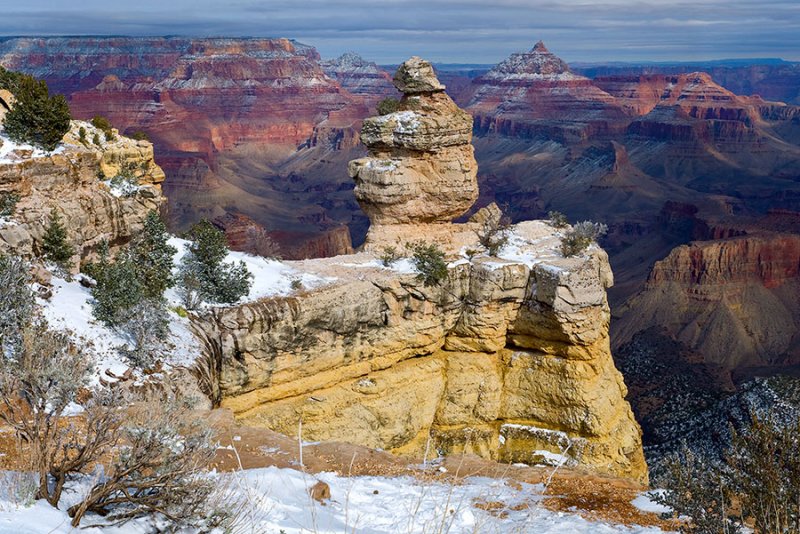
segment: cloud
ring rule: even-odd
[[[234,0],[227,2],[208,0],[139,0],[135,2],[115,3],[102,0],[65,1],[61,0],[29,0],[5,9],[0,35],[42,35],[81,34],[278,36],[295,38],[318,47],[323,56],[333,56],[350,49],[383,63],[397,62],[415,53],[439,62],[495,63],[514,51],[530,48],[537,39],[544,39],[550,48],[569,61],[627,60],[694,60],[729,57],[781,57],[800,61],[800,3],[795,0],[601,0],[495,0],[490,4],[484,0],[308,0],[301,3],[293,0]]]

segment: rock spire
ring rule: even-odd
[[[438,80],[430,63],[418,57],[413,57],[401,65],[394,76],[394,86],[404,94],[396,112],[366,119],[362,127],[361,140],[369,149],[369,156],[349,162],[349,174],[355,181],[355,195],[362,209],[369,217],[372,225],[385,225],[431,223],[446,223],[463,214],[473,205],[478,195],[477,166],[472,145],[472,116],[457,106],[444,91],[445,87]]]

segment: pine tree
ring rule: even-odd
[[[69,129],[70,121],[70,112],[69,107],[63,95],[50,96],[46,83],[31,76],[5,71],[0,77],[0,84],[14,94],[16,101],[12,110],[7,113],[4,120],[5,131],[10,138],[16,142],[29,143],[48,151],[55,149]]]
[[[143,287],[144,297],[152,299],[161,299],[166,290],[174,285],[174,278],[172,274],[173,258],[177,251],[174,247],[168,244],[169,237],[166,227],[156,211],[150,211],[146,217],[142,231],[134,240],[131,247],[131,257],[138,269],[138,276]]]
[[[66,269],[69,267],[68,262],[75,253],[75,249],[69,242],[67,236],[67,231],[58,212],[54,206],[51,210],[47,227],[42,242],[42,251],[47,259]]]
[[[205,219],[192,227],[188,235],[193,241],[187,245],[187,251],[182,260],[180,268],[179,281],[187,298],[187,304],[194,299],[194,292],[203,300],[215,303],[232,304],[248,294],[252,283],[252,275],[242,261],[237,264],[226,264],[224,260],[228,253],[224,234]]]
[[[86,267],[86,272],[95,279],[96,285],[90,290],[93,297],[93,315],[99,320],[114,328],[129,319],[128,311],[145,299],[145,288],[139,277],[138,266],[128,251],[124,251],[118,255],[113,263],[109,262],[107,254],[102,254],[99,262],[91,264]]]

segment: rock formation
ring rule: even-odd
[[[303,261],[296,267],[329,282],[320,288],[234,307],[214,309],[194,323],[208,354],[203,369],[206,392],[245,423],[295,435],[302,420],[302,439],[345,441],[418,457],[467,452],[511,462],[538,462],[552,454],[564,455],[569,462],[597,472],[647,481],[639,428],[625,399],[626,388],[611,358],[608,333],[609,311],[605,292],[613,281],[606,254],[596,246],[580,257],[562,258],[558,231],[543,222],[523,222],[512,228],[512,245],[498,258],[465,255],[462,250],[479,247],[475,231],[483,220],[500,215],[496,205],[479,211],[468,224],[454,224],[448,221],[468,209],[477,195],[468,116],[450,101],[428,63],[414,57],[399,68],[394,84],[405,93],[398,113],[365,120],[361,137],[370,149],[370,157],[351,162],[350,172],[356,181],[356,195],[373,223],[365,252],[344,257]],[[382,267],[372,251],[380,244],[399,244],[420,236],[437,242],[452,260],[445,280],[427,287],[412,270]]]
[[[374,104],[381,99],[390,96],[394,93],[391,76],[374,62],[367,61],[356,53],[348,52],[335,59],[322,61],[321,65],[326,75],[340,83],[342,87],[352,94],[366,97]]]
[[[626,343],[637,333],[653,327],[662,327],[670,335],[690,348],[701,353],[709,364],[717,364],[729,370],[747,367],[792,365],[800,362],[800,306],[796,297],[800,291],[800,237],[796,234],[766,234],[701,241],[678,247],[664,259],[655,263],[645,287],[622,308],[615,342],[619,345]]]
[[[4,89],[0,89],[0,125],[3,121],[7,112],[11,110],[15,102],[15,97],[9,91]]]
[[[560,140],[579,141],[601,133],[605,134],[619,130],[625,114],[613,97],[597,87],[587,78],[572,73],[566,63],[548,50],[541,40],[528,52],[514,54],[474,81],[476,88],[467,108],[475,117],[475,130],[480,134],[494,133],[516,137],[530,138],[544,136]]]
[[[360,140],[371,150],[369,157],[353,161],[349,165],[350,176],[355,180],[355,195],[362,209],[367,213],[373,226],[397,225],[427,223],[447,223],[468,211],[478,197],[477,167],[472,146],[472,116],[458,108],[445,92],[428,62],[415,57],[401,65],[394,77],[395,85],[403,94],[398,111],[386,115],[364,119]]]
[[[49,154],[34,154],[32,150],[19,150],[0,160],[0,193],[18,195],[20,199],[13,215],[0,222],[0,250],[9,250],[26,257],[41,253],[41,240],[45,231],[51,209],[55,208],[62,216],[70,242],[76,246],[77,257],[74,268],[104,241],[113,247],[126,243],[132,235],[139,231],[148,211],[160,209],[166,200],[161,193],[161,183],[164,179],[164,172],[154,162],[152,144],[146,141],[137,141],[117,135],[113,142],[103,142],[101,148],[88,141],[84,146],[79,137],[79,128],[83,127],[90,141],[96,132],[103,139],[103,134],[87,123],[73,121],[70,131],[65,135],[64,146]],[[108,180],[124,171],[139,183],[135,190],[129,194],[121,194],[110,187]]]
[[[168,215],[171,228],[180,232],[199,219],[224,216],[227,206],[235,205],[237,212],[248,216],[272,232],[281,232],[289,238],[283,245],[294,245],[348,223],[357,208],[350,192],[346,177],[337,176],[323,162],[333,159],[336,169],[354,157],[360,119],[369,114],[365,97],[350,94],[323,72],[316,49],[288,39],[220,39],[108,37],[52,38],[17,38],[0,40],[0,65],[45,79],[52,92],[67,94],[74,117],[89,119],[97,114],[105,116],[124,134],[144,130],[156,146],[156,156],[168,176],[163,186],[170,203]],[[322,211],[339,215],[341,219],[319,224],[314,220]],[[352,150],[336,162],[336,150]],[[343,250],[322,251],[331,256]],[[309,249],[323,248],[319,241]]]

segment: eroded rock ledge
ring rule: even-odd
[[[505,461],[531,463],[542,459],[543,451],[564,452],[574,462],[598,472],[647,481],[638,426],[625,399],[626,389],[610,355],[608,332],[609,311],[605,290],[613,281],[605,252],[595,247],[586,257],[564,259],[558,253],[559,235],[542,221],[517,224],[505,259],[482,257],[452,261],[447,280],[439,287],[424,287],[413,274],[383,267],[368,253],[298,263],[303,270],[336,280],[321,289],[236,307],[216,309],[197,326],[218,371],[217,398],[247,425],[263,426],[294,436],[302,419],[305,440],[339,440],[416,456],[466,451]],[[461,225],[457,242],[470,242],[470,225]]]
[[[370,150],[369,157],[350,162],[349,172],[356,182],[355,196],[373,223],[361,254],[300,262],[295,267],[329,281],[324,287],[236,307],[215,309],[195,324],[209,356],[203,372],[208,393],[245,423],[296,436],[302,420],[303,439],[344,441],[419,457],[471,452],[503,461],[533,463],[557,454],[594,471],[647,482],[639,428],[625,399],[625,385],[611,358],[608,333],[609,311],[605,290],[613,283],[606,253],[594,246],[582,257],[565,258],[558,252],[560,243],[558,231],[541,221],[515,225],[499,258],[467,252],[480,249],[476,232],[485,221],[501,217],[496,207],[480,210],[468,224],[452,224],[452,219],[467,211],[477,198],[476,165],[471,147],[471,117],[449,99],[428,62],[414,57],[400,67],[393,81],[404,94],[399,112],[365,120],[361,138]],[[385,246],[399,247],[418,239],[436,243],[450,259],[447,278],[437,286],[425,287],[406,260],[386,269],[377,258]]]
[[[165,180],[164,172],[154,161],[152,144],[146,141],[138,141],[117,135],[112,142],[101,141],[100,147],[91,141],[96,133],[99,139],[105,139],[104,134],[85,122],[73,121],[61,147],[50,154],[42,154],[29,148],[13,149],[0,159],[0,194],[16,194],[20,199],[12,216],[0,220],[0,251],[10,251],[25,257],[41,254],[41,241],[46,229],[50,211],[54,208],[61,214],[69,240],[76,248],[75,267],[103,242],[107,242],[112,248],[125,243],[140,230],[147,213],[152,210],[159,210],[166,200],[162,195],[160,184]],[[121,194],[109,185],[109,180],[122,172],[132,177],[139,184],[126,194]],[[84,128],[86,141],[82,142],[79,137],[80,127]]]

